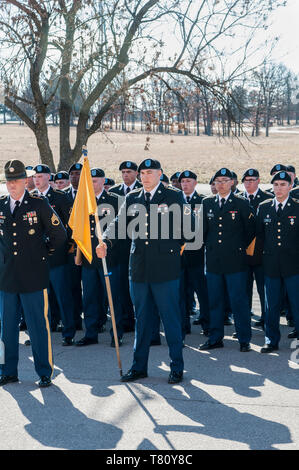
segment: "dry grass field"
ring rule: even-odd
[[[89,157],[91,166],[97,166],[104,169],[107,177],[113,177],[116,181],[120,180],[118,168],[120,162],[127,159],[139,162],[148,157],[160,159],[165,172],[169,176],[178,170],[190,169],[198,174],[198,178],[201,183],[207,183],[214,172],[222,166],[232,169],[240,176],[249,167],[255,167],[259,169],[263,183],[268,183],[270,178],[269,171],[275,163],[292,164],[299,169],[299,128],[286,128],[272,128],[270,138],[261,137],[251,139],[241,138],[240,142],[236,139],[201,136],[191,136],[109,132],[105,134],[97,133],[88,142]],[[0,170],[2,171],[5,162],[10,159],[15,158],[22,160],[26,165],[39,163],[38,151],[33,133],[25,126],[20,126],[16,124],[0,125]],[[59,129],[49,126],[49,136],[56,162],[58,159],[58,151]],[[146,142],[146,137],[150,138],[148,151],[144,150]],[[75,136],[75,128],[72,132],[73,140]]]

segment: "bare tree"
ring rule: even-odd
[[[89,137],[100,129],[104,117],[110,110],[114,103],[132,87],[155,74],[161,73],[186,77],[213,95],[221,103],[226,92],[228,80],[236,74],[243,74],[255,29],[265,27],[267,14],[275,7],[284,4],[283,0],[185,0],[103,0],[98,2],[87,0],[0,0],[0,79],[4,82],[6,90],[5,105],[16,113],[27,125],[34,132],[42,161],[54,169],[54,160],[48,137],[47,120],[54,98],[59,100],[60,156],[58,169],[65,169],[80,158],[82,145],[86,144]],[[235,62],[235,68],[220,80],[220,69],[224,67],[223,57],[234,52],[240,54],[242,50],[242,58]],[[76,139],[73,148],[70,142],[70,127],[74,117],[76,121]],[[177,46],[175,53],[169,55],[165,43],[170,37]],[[206,65],[211,61],[216,64],[214,76],[205,76]],[[34,109],[33,117],[29,116],[24,109],[23,103]],[[223,45],[226,38],[233,38],[234,49],[231,44],[225,49]],[[29,99],[23,94],[29,83],[32,95]],[[248,33],[245,39],[244,30]]]

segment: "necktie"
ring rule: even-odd
[[[279,217],[281,216],[283,211],[282,208],[282,203],[279,203],[278,206],[277,212],[277,216]]]
[[[252,194],[250,194],[249,197],[250,204],[252,204],[254,199],[254,195]]]
[[[126,195],[131,191],[130,187],[127,187],[126,191]]]
[[[147,192],[145,193],[146,205],[149,206],[151,197],[151,193],[149,192]]]
[[[187,203],[190,203],[190,196],[187,196],[186,199]]]
[[[77,194],[77,190],[74,190],[74,201],[75,199]]]
[[[13,210],[12,216],[15,217],[16,214],[20,205],[20,201],[18,200],[16,201],[15,202],[15,206]]]
[[[220,209],[223,209],[224,206],[226,201],[225,198],[222,198],[221,200],[221,204]]]

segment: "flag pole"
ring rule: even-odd
[[[109,306],[111,317],[113,333],[117,358],[119,370],[120,370],[120,374],[121,378],[123,374],[122,367],[119,350],[119,345],[116,325],[114,309],[111,288],[109,274],[107,268],[107,264],[105,256],[102,260],[103,270],[108,298]],[[99,218],[97,212],[95,216],[97,235],[100,244],[103,243],[101,230]]]
[[[102,263],[107,293],[109,306],[111,317],[113,332],[116,352],[118,364],[121,378],[123,374],[122,367],[119,350],[119,345],[116,325],[114,309],[109,274],[107,269],[107,265],[106,258],[102,258]],[[96,224],[97,236],[99,243],[103,243],[102,240],[102,233],[99,218],[97,210],[94,215]],[[88,153],[86,146],[82,146],[82,153],[86,158]],[[82,259],[82,254],[79,249],[78,257]]]

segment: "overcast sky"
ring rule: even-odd
[[[273,15],[272,25],[270,29],[272,35],[280,36],[280,40],[273,53],[273,59],[278,62],[282,62],[294,72],[299,74],[299,0],[288,0],[288,6],[278,9]]]

